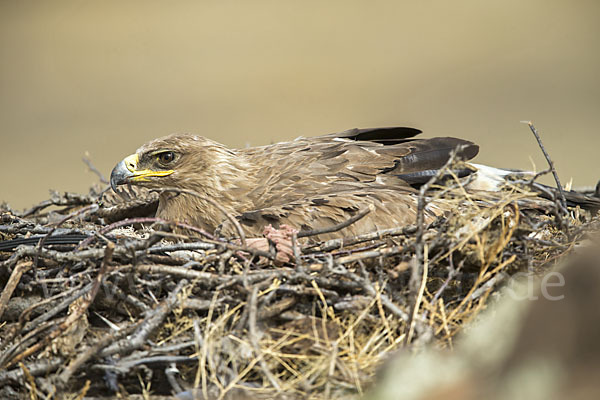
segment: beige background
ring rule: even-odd
[[[46,198],[49,188],[65,191],[85,191],[96,178],[80,160],[88,150],[96,166],[107,176],[114,164],[147,140],[173,132],[192,131],[234,146],[256,145],[358,127],[405,125],[418,127],[430,136],[453,135],[471,139],[483,145],[478,160],[498,166],[531,168],[531,158],[541,170],[545,166],[534,139],[520,120],[533,120],[539,128],[564,182],[573,176],[575,185],[593,185],[600,176],[598,151],[600,118],[600,1],[591,0],[348,1],[244,1],[206,0],[167,2],[140,1],[0,1],[0,198],[20,209]]]

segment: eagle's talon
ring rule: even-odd
[[[288,225],[284,224],[280,225],[279,229],[275,228],[270,224],[263,229],[263,234],[269,242],[274,244],[276,252],[276,261],[281,262],[288,262],[292,260],[294,256],[292,239],[293,233],[298,233],[299,230]]]

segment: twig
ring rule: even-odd
[[[381,293],[378,294],[377,290],[373,286],[373,285],[366,280],[360,277],[356,274],[349,271],[345,271],[345,275],[360,285],[368,294],[374,298],[380,297],[382,304],[389,310],[398,317],[407,323],[410,319],[409,315],[392,302],[385,294]]]
[[[68,220],[74,217],[98,210],[99,206],[97,204],[93,204],[88,206],[69,214],[63,218],[43,237],[39,242],[37,246],[38,253],[34,260],[34,266],[37,266],[38,257],[40,251],[48,237],[50,237],[55,230],[57,229],[64,223]]]
[[[210,239],[214,240],[214,236],[204,230],[191,225],[175,221],[169,221],[155,217],[137,217],[135,218],[129,218],[124,220],[118,221],[106,226],[99,231],[100,234],[106,234],[117,228],[128,225],[148,223],[161,223],[167,225],[173,224],[178,227],[186,229],[197,233]],[[83,248],[89,246],[95,238],[91,236],[80,243],[79,248]]]
[[[76,308],[74,312],[70,313],[65,320],[65,321],[60,324],[58,328],[52,331],[42,340],[20,354],[8,363],[8,367],[12,364],[16,363],[41,349],[41,348],[49,343],[65,331],[82,316],[93,301],[97,293],[105,273],[112,258],[114,248],[114,244],[108,242],[105,252],[105,256],[100,269],[90,292],[83,303]]]
[[[22,327],[22,332],[28,332],[38,326],[48,321],[57,315],[65,309],[72,303],[82,296],[89,292],[93,286],[93,281],[76,290],[76,288],[59,293],[52,297],[44,299],[44,300],[24,310],[19,317],[18,327]],[[45,313],[40,315],[29,322],[25,323],[31,313],[36,309],[52,303],[52,302],[63,297],[65,298],[61,302],[52,304],[52,307]]]
[[[33,263],[28,260],[26,261],[18,262],[12,272],[10,276],[0,295],[0,320],[9,301],[22,276],[27,270],[33,266]]]
[[[415,329],[417,321],[417,316],[420,305],[422,301],[428,275],[427,245],[424,245],[424,251],[423,274],[420,286],[418,291],[417,298],[414,303],[413,311],[411,317],[408,333],[406,337],[406,343],[411,343]]]
[[[343,256],[336,260],[338,264],[347,264],[355,261],[384,256],[390,256],[402,253],[406,248],[399,246],[391,246],[372,251],[365,251],[354,254],[347,256]]]
[[[41,376],[57,369],[64,364],[64,360],[60,357],[56,357],[52,359],[40,359],[24,365],[32,376]],[[3,386],[8,383],[16,383],[23,384],[24,372],[22,368],[18,368],[9,371],[4,369],[0,371],[0,385]]]
[[[321,252],[326,252],[348,246],[373,240],[380,239],[389,236],[407,235],[415,233],[417,229],[416,224],[407,226],[376,231],[341,239],[332,239],[317,245],[310,244],[302,248],[304,253],[308,252],[312,253]]]
[[[248,324],[249,340],[259,364],[263,372],[271,384],[278,392],[281,391],[281,385],[277,378],[272,373],[268,367],[264,359],[264,355],[259,345],[257,326],[257,305],[258,287],[254,285],[248,299]]]
[[[99,354],[102,358],[117,353],[122,355],[130,352],[142,346],[149,335],[156,329],[179,302],[179,294],[183,288],[189,282],[185,279],[181,279],[165,300],[158,305],[155,310],[148,314],[144,320],[138,327],[132,336],[114,343],[110,346],[103,349]]]
[[[473,301],[480,297],[484,294],[488,292],[496,285],[503,282],[508,276],[505,272],[499,272],[484,283],[477,289],[473,291],[469,299]]]
[[[321,234],[335,232],[345,228],[350,225],[356,222],[366,216],[370,212],[375,210],[375,206],[371,203],[368,207],[362,210],[355,215],[345,221],[338,224],[322,228],[302,231],[298,232],[297,237],[300,238],[319,235]]]
[[[522,123],[526,123],[529,127],[536,139],[540,148],[544,155],[547,161],[556,183],[560,196],[563,208],[566,209],[567,205],[566,199],[563,188],[561,184],[556,170],[553,162],[545,148],[542,142],[537,130],[531,121],[521,121]]]
[[[298,245],[298,237],[295,228],[292,232],[291,240],[293,253],[296,265],[300,265],[300,249]]]
[[[461,268],[465,261],[466,260],[462,260],[458,268],[455,268],[454,265],[452,255],[448,255],[449,265],[449,271],[448,275],[446,279],[441,286],[436,292],[432,298],[430,302],[432,305],[436,304],[438,300],[448,286],[449,284],[456,275]],[[428,314],[427,309],[424,313],[424,318],[426,318]]]
[[[83,158],[82,156],[82,161],[88,166],[89,170],[97,175],[102,183],[106,184],[110,183],[109,182],[98,169],[94,166],[89,157],[89,153],[88,155],[87,151]]]
[[[17,215],[23,218],[34,214],[43,209],[53,205],[60,206],[71,206],[88,205],[96,203],[97,198],[89,195],[85,195],[67,192],[62,195],[60,195],[54,191],[51,199],[43,201],[20,214]]]
[[[85,363],[89,360],[97,357],[99,352],[105,347],[131,333],[134,329],[138,327],[139,323],[136,323],[129,326],[125,329],[122,329],[117,332],[107,334],[92,346],[88,347],[87,350],[82,353],[72,360],[69,364],[60,374],[57,378],[63,383],[67,383],[73,374]]]

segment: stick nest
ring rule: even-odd
[[[44,236],[43,241],[0,252],[0,279],[4,288],[0,300],[0,397],[34,397],[54,395],[63,398],[104,397],[137,395],[153,399],[178,394],[179,398],[356,398],[367,390],[383,361],[394,351],[432,346],[451,349],[456,335],[499,296],[499,289],[517,275],[544,273],[598,228],[599,219],[589,212],[570,208],[566,214],[557,202],[548,201],[515,186],[495,196],[467,194],[461,187],[429,192],[424,204],[442,195],[455,211],[427,226],[420,224],[327,242],[296,244],[292,262],[276,264],[273,255],[245,249],[236,241],[192,235],[182,240],[169,223],[152,218],[134,218],[110,225],[96,189],[85,195],[54,193],[50,199],[19,215],[4,205],[0,228],[0,240]],[[51,241],[53,236],[88,238],[78,245]]]

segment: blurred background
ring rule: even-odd
[[[307,1],[118,1],[84,2],[77,1],[27,2],[0,0],[0,198],[19,210],[47,198],[49,189],[84,192],[98,179],[80,159],[88,151],[93,163],[107,178],[115,164],[150,139],[176,132],[195,132],[237,148],[333,132],[355,127],[405,125],[420,128],[429,136],[459,136],[481,144],[478,162],[507,167],[544,170],[545,162],[530,131],[520,120],[532,120],[540,131],[564,183],[573,178],[575,186],[594,185],[600,176],[600,132],[600,2],[593,0],[539,0]]]

